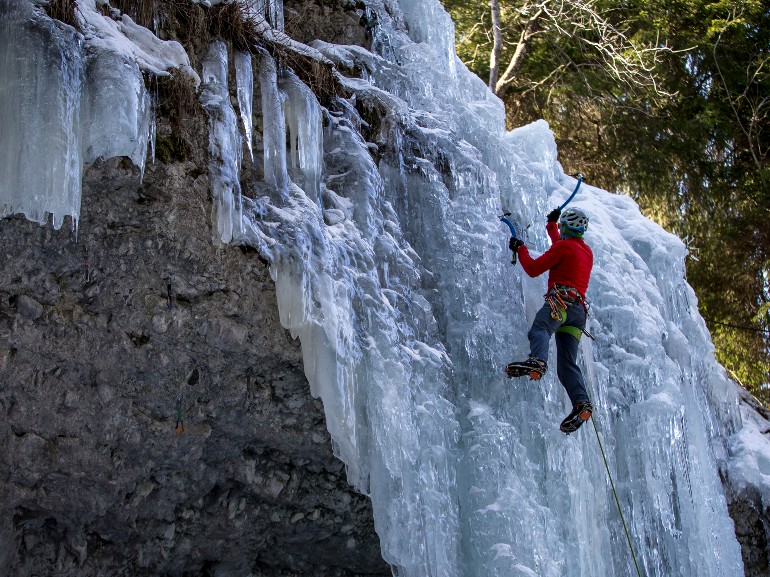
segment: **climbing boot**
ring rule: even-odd
[[[571,412],[562,422],[559,429],[566,434],[574,433],[576,431],[581,427],[584,422],[591,418],[593,410],[593,407],[590,402],[586,402],[582,403],[577,403]]]
[[[526,360],[518,362],[513,362],[507,365],[504,370],[508,378],[525,376],[529,376],[533,380],[540,380],[547,370],[547,362],[531,357]]]

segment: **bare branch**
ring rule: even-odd
[[[763,155],[761,149],[757,149],[758,141],[756,144],[754,135],[759,123],[766,115],[766,113],[759,114],[760,110],[765,106],[767,98],[765,98],[757,105],[753,105],[749,100],[748,104],[752,110],[752,115],[747,128],[744,123],[742,118],[738,110],[738,106],[742,100],[748,100],[746,97],[750,84],[748,82],[746,88],[742,94],[735,96],[731,94],[730,89],[720,67],[717,49],[721,41],[724,32],[731,22],[727,21],[719,33],[712,49],[712,54],[718,75],[727,97],[726,99],[732,110],[739,128],[746,138],[749,151],[758,170],[762,170],[762,163],[761,158]],[[741,15],[734,12],[731,16],[731,21],[736,19]],[[756,73],[758,74],[765,62],[761,62]],[[747,76],[750,76],[750,71],[747,69]]]
[[[521,33],[515,52],[507,68],[495,85],[495,93],[501,96],[515,79],[521,66],[532,39],[537,33],[541,19],[544,13],[542,6],[548,0],[543,0],[543,3],[537,5],[535,12],[528,20],[524,28]]]
[[[674,96],[661,87],[656,76],[657,66],[666,55],[675,53],[668,46],[660,44],[659,38],[653,43],[642,45],[629,39],[627,31],[616,27],[600,13],[596,0],[537,0],[520,11],[523,16],[529,15],[520,34],[515,50],[508,67],[496,84],[496,91],[499,95],[515,83],[527,52],[535,36],[540,33],[552,38],[564,37],[576,40],[578,49],[590,60],[594,60],[601,65],[603,73],[631,91],[642,89],[660,99]]]
[[[500,57],[502,50],[502,33],[500,17],[500,11],[499,0],[490,0],[490,5],[492,18],[493,32],[493,48],[490,55],[490,67],[489,88],[495,93],[498,79]]]

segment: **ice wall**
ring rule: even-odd
[[[364,79],[342,79],[354,96],[326,110],[321,206],[293,178],[283,202],[260,197],[246,212],[253,216],[243,241],[257,246],[272,262],[282,321],[302,342],[306,371],[314,394],[321,395],[338,455],[347,463],[350,481],[371,495],[384,555],[399,575],[607,576],[636,574],[591,423],[567,438],[557,428],[569,408],[566,395],[552,373],[538,384],[504,379],[501,366],[527,354],[526,331],[545,290],[545,279],[530,279],[510,265],[506,230],[496,216],[509,209],[523,229],[529,224],[528,243],[535,251],[547,249],[543,215],[566,199],[576,182],[561,171],[552,134],[543,121],[506,134],[502,104],[451,53],[452,26],[437,2],[401,2],[402,13],[372,0],[369,5],[377,55],[357,47],[313,43],[314,48],[343,68],[365,70]],[[589,327],[598,340],[583,342],[581,359],[597,409],[594,423],[602,438],[642,575],[741,576],[742,562],[717,472],[726,455],[726,439],[740,423],[735,392],[714,358],[712,345],[684,275],[685,245],[643,217],[632,199],[585,186],[575,203],[588,211],[593,221],[586,240],[595,248],[596,269],[589,294],[594,304]]]
[[[280,70],[267,50],[256,50],[253,59],[229,54],[222,42],[213,42],[203,65],[201,98],[209,117],[213,220],[218,241],[252,245],[271,263],[282,323],[301,340],[305,369],[313,394],[321,396],[336,453],[346,464],[350,482],[371,496],[384,556],[399,576],[492,576],[601,577],[636,574],[598,448],[593,423],[601,434],[643,576],[709,577],[742,575],[741,559],[716,469],[728,457],[726,440],[740,424],[736,395],[714,358],[712,345],[684,275],[685,245],[642,217],[632,200],[584,185],[575,203],[588,211],[592,224],[586,238],[597,258],[589,296],[595,303],[588,328],[598,339],[583,342],[581,359],[597,409],[594,421],[569,438],[558,432],[558,423],[569,410],[566,395],[552,373],[538,383],[505,380],[501,367],[527,354],[526,331],[545,290],[544,279],[530,279],[510,264],[507,229],[496,218],[504,209],[512,212],[534,251],[547,249],[543,215],[566,198],[576,183],[561,170],[553,137],[544,121],[506,133],[503,106],[453,55],[451,22],[436,0],[368,0],[366,16],[373,32],[373,50],[315,42],[312,48],[286,42],[288,48],[362,72],[362,78],[339,78],[351,95],[322,108],[293,72]],[[27,119],[0,133],[0,196],[6,213],[21,211],[42,222],[51,211],[57,225],[68,214],[77,219],[82,155],[139,154],[145,101],[136,70],[162,70],[170,61],[185,66],[175,43],[144,51],[155,42],[127,18],[104,19],[89,0],[83,2],[85,41],[79,49],[73,32],[54,25],[28,4],[1,23],[8,47],[0,57],[0,112],[7,119],[19,108]],[[239,203],[240,161],[244,139],[252,146],[250,109],[261,113],[261,140],[262,172]],[[68,187],[40,195],[19,178],[32,172],[27,158],[51,158],[48,179],[59,174]],[[78,115],[102,119],[119,91],[128,112],[115,126],[84,134]],[[278,30],[283,24],[280,2],[249,3]],[[92,67],[86,56],[111,53],[123,74],[107,65]],[[18,94],[41,94],[43,108],[26,112]],[[230,102],[229,59],[234,58],[238,115]],[[62,137],[43,142],[38,134],[47,126]],[[46,48],[45,59],[28,58],[38,43]],[[252,102],[255,77],[259,86],[259,103]],[[25,145],[12,148],[9,134]],[[7,15],[10,0],[0,0]]]
[[[82,145],[80,135],[81,115],[80,102],[84,87],[85,61],[74,31],[58,25],[41,15],[29,4],[0,0],[0,36],[4,45],[0,51],[0,114],[4,122],[0,135],[0,210],[3,216],[23,212],[30,220],[45,223],[51,214],[55,228],[60,227],[66,216],[71,216],[76,220],[79,213],[82,163]],[[40,159],[50,159],[46,170],[40,170]]]

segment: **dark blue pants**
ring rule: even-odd
[[[581,302],[576,302],[570,304],[565,311],[561,310],[561,319],[554,319],[551,314],[552,310],[547,301],[538,312],[528,333],[530,345],[530,356],[544,361],[548,359],[549,344],[551,336],[556,333],[555,337],[557,353],[557,376],[565,389],[573,405],[589,401],[582,373],[577,363],[577,357],[581,334],[576,331],[585,328],[587,313]]]

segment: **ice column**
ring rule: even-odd
[[[309,196],[317,202],[320,202],[320,182],[322,166],[323,145],[321,111],[317,99],[310,89],[294,74],[288,71],[281,74],[279,88],[285,94],[284,109],[289,132],[290,148],[290,164],[292,180],[301,186]]]
[[[349,481],[372,497],[377,531],[381,537],[385,559],[398,567],[398,575],[462,577],[462,566],[456,562],[461,545],[457,507],[456,445],[459,429],[454,406],[444,397],[452,392],[447,378],[453,370],[442,344],[436,341],[436,324],[420,284],[419,259],[407,242],[391,204],[382,199],[384,183],[365,140],[353,128],[363,122],[352,107],[328,120],[334,126],[325,142],[327,175],[324,204],[350,216],[326,225],[320,206],[294,185],[276,208],[264,201],[259,210],[267,222],[281,225],[262,227],[261,234],[272,238],[261,251],[270,259],[282,324],[302,340],[303,364],[313,394],[321,397],[336,454],[346,463]],[[358,208],[366,214],[353,215]]]
[[[213,218],[217,224],[217,232],[221,241],[227,243],[231,241],[235,230],[241,230],[242,217],[241,212],[242,198],[239,178],[242,155],[241,137],[238,131],[236,114],[230,103],[227,78],[228,62],[227,46],[221,41],[215,41],[211,45],[203,64],[203,87],[201,95],[202,104],[209,116],[209,150],[211,157],[210,172],[213,203]]]
[[[76,227],[80,209],[82,166],[80,132],[80,105],[84,79],[83,55],[74,29],[60,25],[34,11],[27,3],[8,0],[0,0],[0,10],[4,15],[0,25],[0,118],[3,124],[0,134],[0,217],[22,212],[28,219],[44,224],[51,213],[54,227],[60,228],[66,216],[71,216]]]
[[[424,43],[433,47],[442,66],[438,66],[443,73],[447,73],[453,78],[456,74],[456,60],[454,42],[454,25],[450,17],[438,2],[428,2],[424,0],[400,0],[399,4],[409,24],[411,38],[417,43]],[[402,46],[402,56],[408,56],[416,46],[409,44]],[[425,70],[430,74],[432,67]],[[451,90],[456,87],[446,86]]]
[[[284,17],[283,0],[252,0],[245,2],[241,0],[243,8],[251,14],[255,14],[264,18],[269,22],[273,29],[283,31],[284,27]]]
[[[152,104],[139,68],[135,62],[124,55],[100,49],[89,61],[88,72],[89,81],[83,111],[83,125],[86,129],[84,141],[84,163],[89,164],[99,157],[108,158],[127,155],[143,174],[151,135]]]
[[[244,137],[246,141],[251,160],[253,161],[253,90],[254,86],[253,79],[252,58],[249,52],[236,51],[234,55],[236,78],[238,101],[239,108],[244,130]]]
[[[283,0],[267,0],[267,16],[273,28],[282,32],[284,28],[284,23]]]
[[[282,194],[286,194],[288,189],[288,180],[286,160],[286,129],[283,108],[283,95],[277,87],[277,72],[275,62],[267,51],[260,49],[259,79],[261,91],[263,123],[263,150],[264,178],[265,182],[273,186]]]

